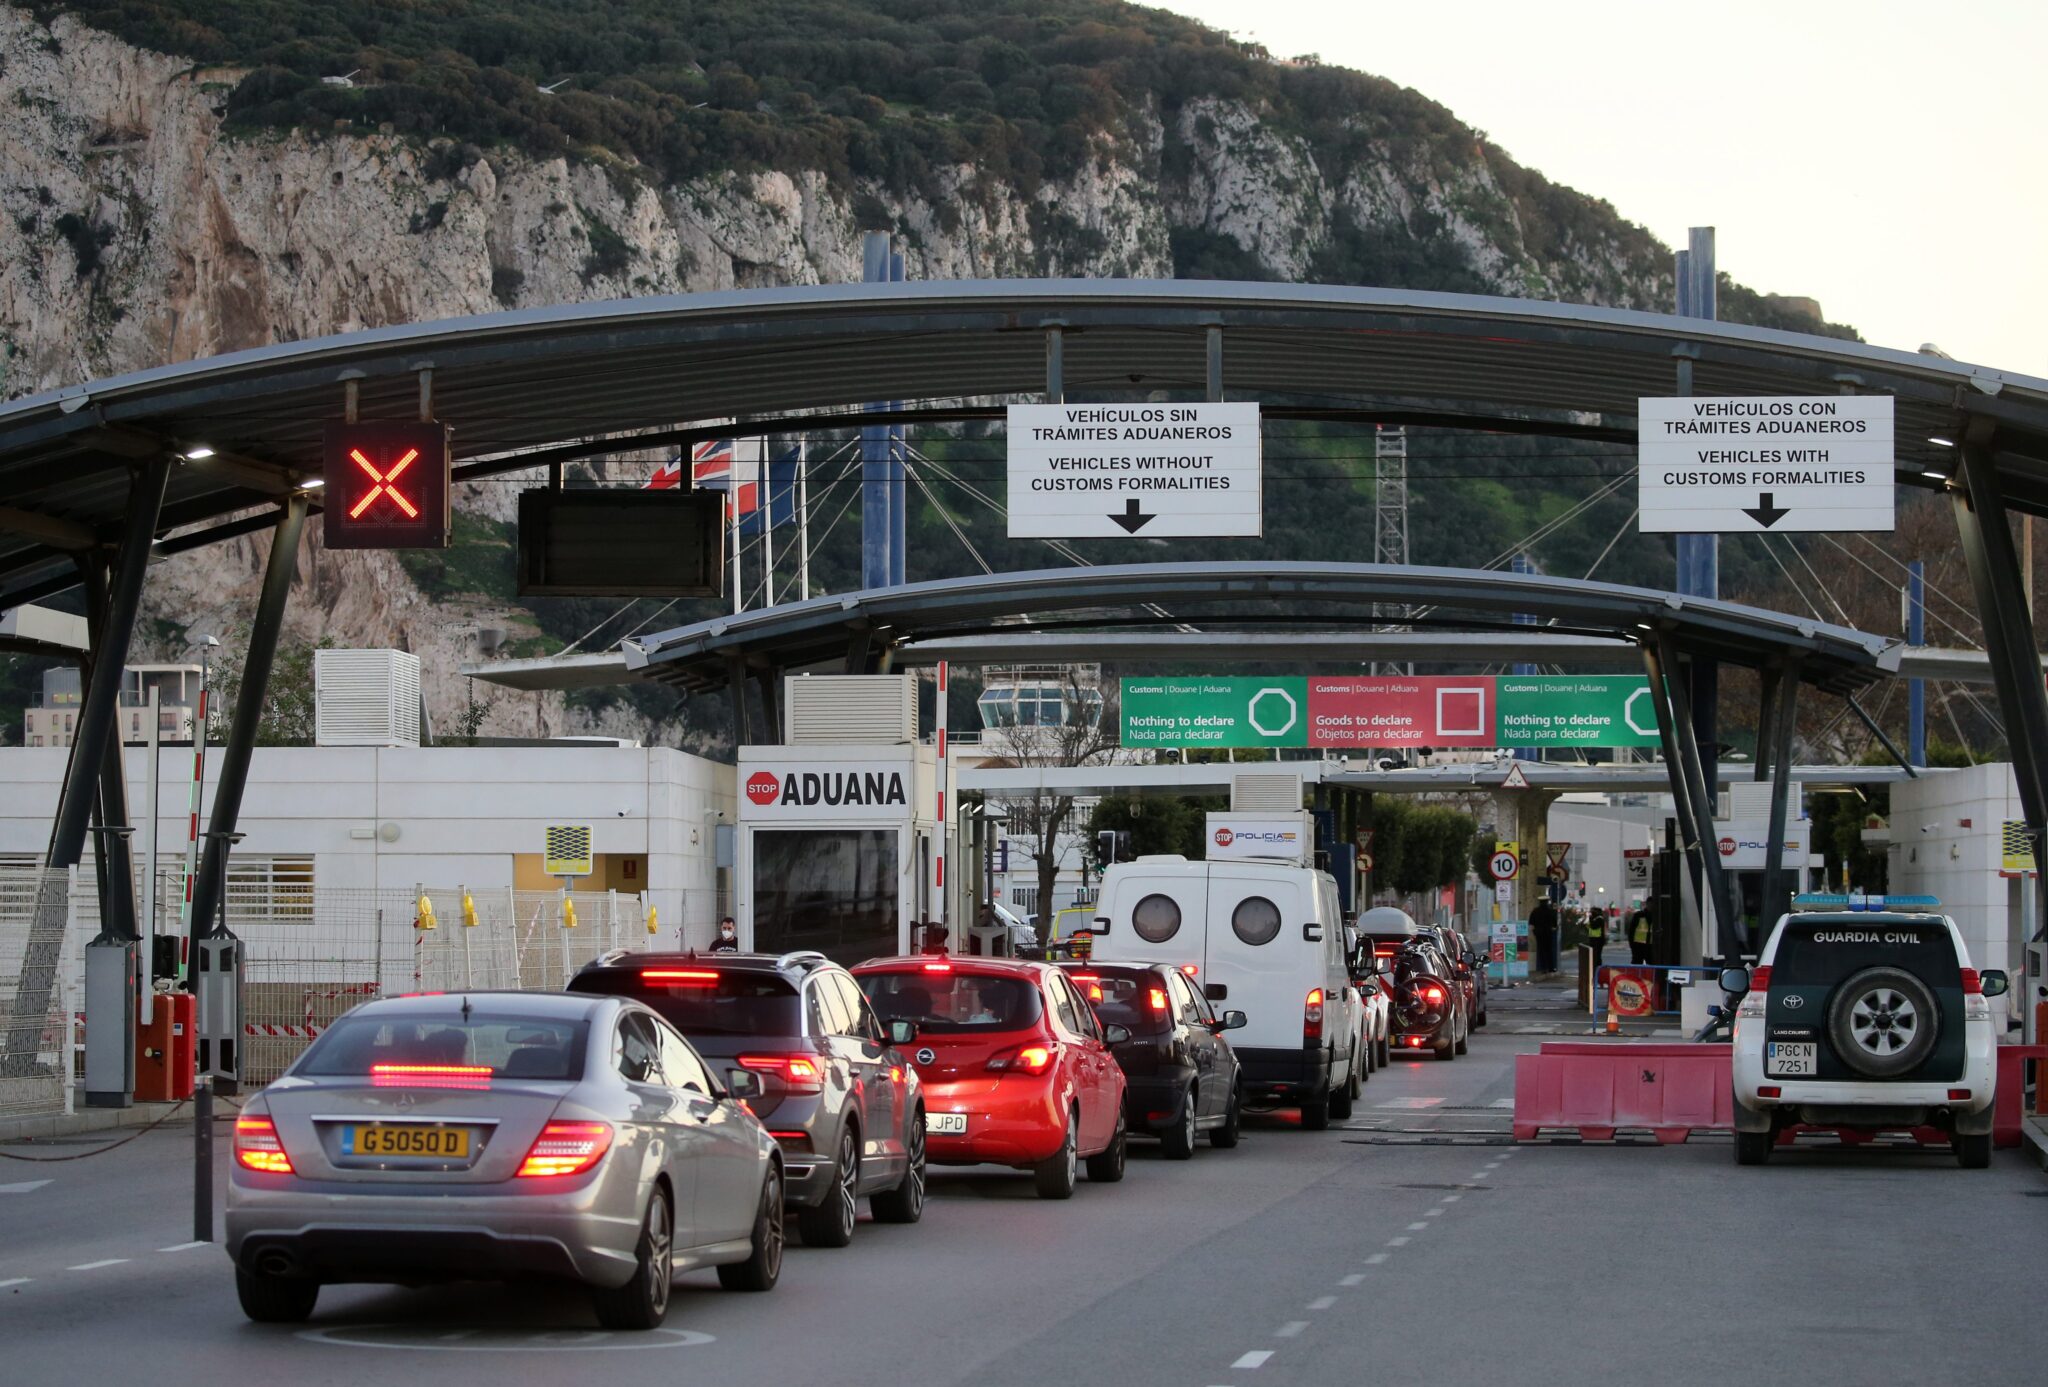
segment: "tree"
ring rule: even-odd
[[[1210,808],[1220,809],[1228,802],[1219,797],[1149,796],[1131,794],[1106,797],[1098,803],[1085,828],[1091,842],[1100,831],[1128,831],[1133,854],[1139,855],[1175,854],[1194,859],[1204,857],[1205,814]]]
[[[331,637],[314,642],[281,636],[266,692],[266,699],[255,734],[256,746],[311,746],[315,740],[315,710],[314,651],[335,648]],[[223,653],[211,672],[212,700],[209,741],[224,743],[242,683],[245,654],[229,654]],[[248,630],[238,631],[240,649],[246,653]]]
[[[991,729],[990,742],[1002,744],[1003,752],[989,761],[992,766],[1064,768],[1104,762],[1116,753],[1119,719],[1112,690],[1107,707],[1093,704],[1093,688],[1086,695],[1075,671],[1067,670],[1062,698],[1063,718],[1057,725],[1016,726]],[[1053,912],[1053,895],[1059,864],[1061,835],[1069,831],[1075,808],[1075,796],[1058,790],[1013,796],[1006,803],[1010,834],[1029,840],[1036,870],[1041,928],[1049,926]]]

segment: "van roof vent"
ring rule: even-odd
[[[1297,813],[1302,809],[1303,779],[1300,773],[1276,772],[1238,772],[1232,778],[1231,810],[1236,813]]]

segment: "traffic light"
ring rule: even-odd
[[[437,422],[387,422],[355,423],[332,421],[327,424],[324,453],[323,538],[328,549],[448,548],[450,540],[451,457],[448,426]]]
[[[1098,871],[1105,869],[1116,861],[1116,832],[1112,830],[1097,831],[1094,837],[1094,865]]]

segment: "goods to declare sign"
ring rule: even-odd
[[[1639,531],[1646,533],[1801,531],[1891,531],[1894,527],[1894,416],[1890,396],[1839,396],[1807,397],[1703,397],[1639,399]]]
[[[1262,535],[1260,424],[1258,404],[1213,402],[1151,405],[1094,404],[1012,405],[1008,408],[1009,535],[1014,538],[1059,538],[1208,536],[1255,537]]]
[[[1340,748],[1645,747],[1659,744],[1653,702],[1644,676],[1333,676],[1128,678],[1121,685],[1122,741],[1125,746],[1226,747],[1286,746]]]

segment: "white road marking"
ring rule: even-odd
[[[1307,1321],[1290,1321],[1285,1324],[1275,1331],[1274,1337],[1297,1337],[1309,1326]]]
[[[1441,1203],[1446,1204],[1459,1201],[1463,1195],[1456,1193],[1449,1193],[1441,1196]]]
[[[1400,1247],[1408,1245],[1412,1239],[1404,1235],[1398,1236],[1389,1240],[1388,1246],[1393,1247]]]
[[[1425,1212],[1424,1219],[1439,1217],[1447,1210],[1442,1206],[1438,1206],[1432,1208]]]
[[[210,1245],[207,1241],[195,1240],[157,1249],[161,1253],[179,1252]]]
[[[0,1280],[0,1289],[12,1287],[30,1282],[33,1278],[21,1277],[17,1277],[3,1280]]]
[[[1234,1368],[1243,1369],[1256,1369],[1262,1367],[1273,1355],[1275,1351],[1267,1350],[1256,1350],[1245,1353],[1230,1366]]]
[[[1388,1259],[1389,1254],[1385,1252],[1377,1252],[1370,1255],[1366,1258],[1367,1265],[1378,1265],[1383,1263]]]
[[[1408,1225],[1408,1231],[1413,1232],[1422,1231],[1426,1231],[1430,1226],[1427,1222],[1419,1221]]]
[[[1339,1284],[1346,1287],[1355,1287],[1362,1284],[1367,1279],[1363,1273],[1352,1273],[1341,1278]]]
[[[1336,1302],[1336,1297],[1325,1295],[1309,1302],[1307,1308],[1312,1311],[1326,1310],[1334,1306]]]
[[[1512,1109],[1516,1101],[1512,1098],[1501,1099],[1493,1100],[1489,1106],[1493,1108],[1508,1109]]]
[[[1374,1104],[1377,1109],[1393,1109],[1414,1110],[1425,1109],[1440,1105],[1445,1101],[1442,1097],[1404,1097]]]
[[[52,1183],[51,1179],[41,1179],[28,1181],[0,1184],[0,1195],[25,1194]]]
[[[110,1258],[72,1266],[66,1269],[72,1271],[88,1271],[126,1263],[132,1259],[126,1258]]]

